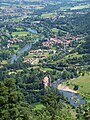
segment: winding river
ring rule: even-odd
[[[64,95],[64,97],[68,99],[68,100],[72,106],[78,106],[85,103],[85,101],[80,94],[72,92],[62,90],[58,90],[59,93]],[[59,79],[53,83],[52,82],[52,86],[56,89],[57,89],[57,86],[63,82],[65,81],[61,79]]]
[[[32,43],[28,43],[30,44],[26,44],[22,49],[17,52],[17,56],[15,53],[13,56],[11,60],[11,64],[13,64],[16,60],[17,62],[18,58],[20,58],[21,53],[22,53],[30,49],[31,49],[32,45]]]
[[[80,94],[67,91],[62,90],[58,91],[63,94],[65,98],[67,98],[71,105],[74,106],[78,106],[85,103],[85,101],[81,96]]]
[[[31,49],[32,45],[39,41],[38,37],[33,44],[31,43],[26,44],[22,49],[17,52],[17,56],[15,53],[13,56],[11,60],[11,64],[12,64],[19,59],[17,58],[20,58],[20,55],[24,52]],[[28,31],[34,34],[38,34],[39,33],[35,30],[30,28],[27,28]]]

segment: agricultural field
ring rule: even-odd
[[[75,57],[79,58],[83,56],[83,54],[79,54],[76,52],[77,53],[70,54],[66,56],[65,55],[65,59],[72,58],[77,58]]]
[[[78,10],[83,9],[90,8],[90,4],[85,4],[87,5],[81,5],[72,7],[71,10]]]
[[[58,33],[59,29],[55,28],[54,29],[53,27],[52,32],[57,33]]]
[[[12,36],[14,37],[18,36],[19,37],[24,36],[28,36],[26,35],[30,33],[26,31],[21,31],[23,32],[12,32]]]
[[[42,14],[41,17],[44,18],[52,18],[56,16],[58,14],[54,13],[44,13],[46,14]]]

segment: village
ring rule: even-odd
[[[57,50],[61,51],[65,51],[65,49],[70,48],[68,47],[72,46],[73,42],[75,43],[75,41],[79,43],[79,42],[81,39],[80,37],[76,37],[71,35],[72,34],[67,33],[69,34],[65,34],[67,35],[59,37],[57,36],[49,38],[51,39],[46,38],[43,42],[42,40],[42,44],[38,50],[38,48],[35,50],[30,50],[30,51],[27,56],[23,57],[24,59],[23,63],[24,61],[24,63],[37,64],[39,63],[39,61],[49,57],[50,56],[56,55],[54,54],[59,51],[56,50],[57,45],[58,47],[59,45],[59,49]],[[7,49],[9,49],[12,45],[16,45],[21,42],[22,44],[23,42],[23,40],[19,38],[12,38],[8,40],[7,43],[8,43],[7,45]],[[54,50],[53,48],[54,46]]]
[[[53,49],[53,46],[56,46],[56,48],[58,44],[59,48],[59,51],[66,51],[64,50],[68,48],[74,43],[72,42],[76,42],[74,41],[78,42],[82,39],[79,37],[72,36],[69,34],[65,35],[67,36],[63,36],[59,38],[57,37],[48,39],[43,42],[42,43],[41,49],[31,50],[30,51],[28,55],[28,56],[25,57],[24,60],[25,58],[24,63],[38,64],[40,60],[42,60],[49,57],[50,56],[56,55],[54,54],[57,52],[59,52],[55,49]]]
[[[48,47],[50,48],[51,46],[59,44],[63,45],[68,46],[71,44],[72,44],[73,41],[77,41],[81,39],[79,37],[71,36],[70,34],[66,34],[66,35],[59,38],[58,37],[52,38],[49,39],[42,43],[43,46]]]

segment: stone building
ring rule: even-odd
[[[50,76],[47,76],[42,79],[42,83],[44,87],[45,88],[49,86],[51,86],[51,80]]]

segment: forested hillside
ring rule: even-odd
[[[90,34],[90,21],[89,23],[90,19],[90,13],[87,13],[87,14],[76,17],[75,16],[72,20],[73,25],[75,25],[75,30],[77,33],[78,34]]]
[[[86,13],[88,14],[83,15],[80,17],[78,17],[73,20],[73,24],[75,25],[75,30],[77,33],[78,34],[83,34],[85,37],[84,42],[79,46],[77,50],[79,54],[85,54],[85,56],[84,56],[86,60],[85,60],[83,64],[84,64],[86,61],[89,66],[90,64],[90,58],[89,60],[90,56],[90,21],[89,23],[90,19],[90,13]],[[84,58],[83,59],[84,61]]]

